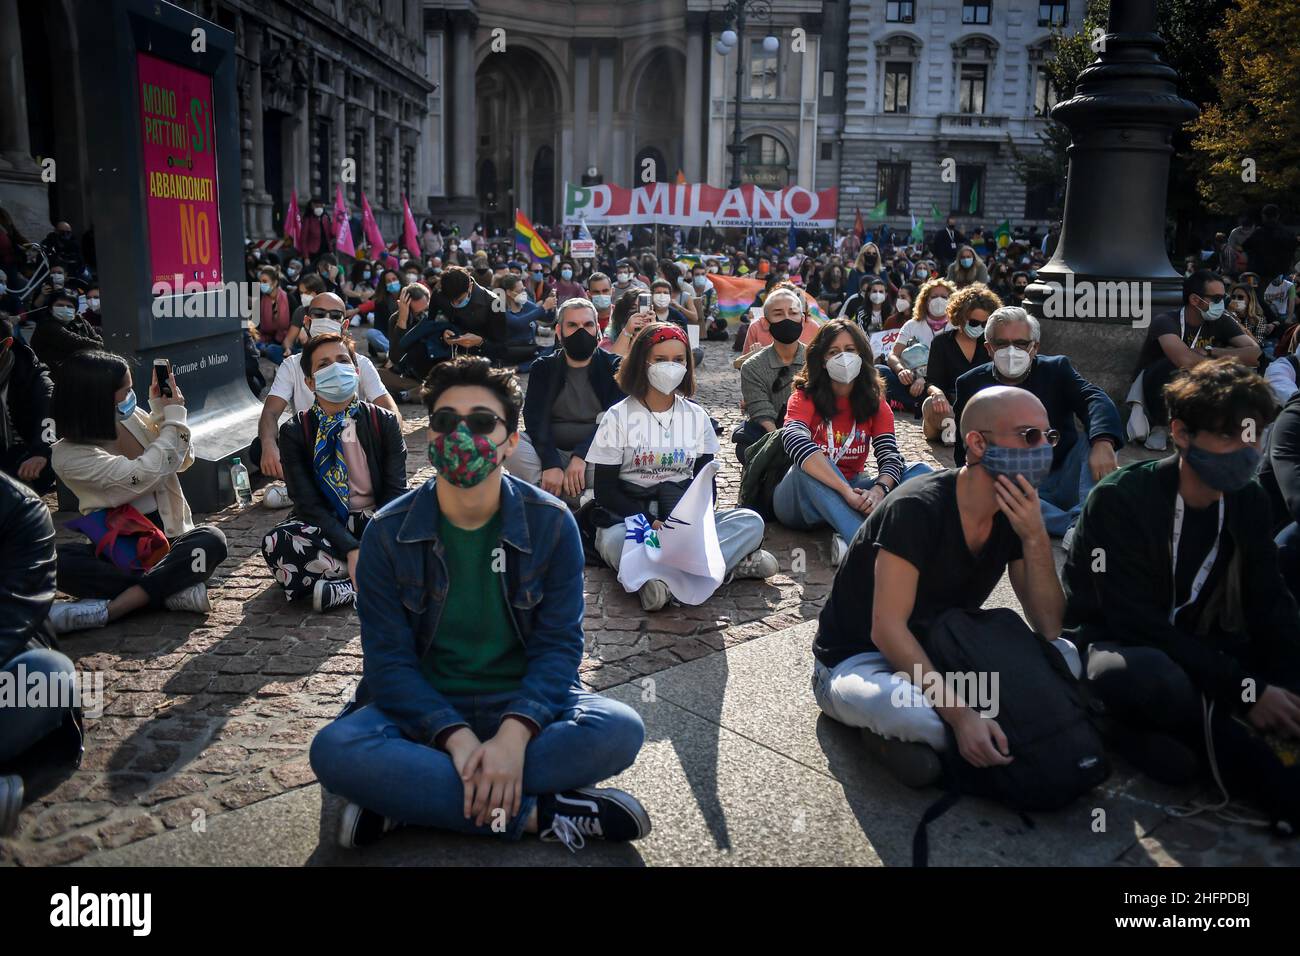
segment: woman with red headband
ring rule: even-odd
[[[720,446],[706,410],[689,399],[695,392],[694,364],[686,334],[675,324],[656,322],[646,325],[636,336],[617,374],[617,383],[629,397],[610,408],[603,417],[586,459],[594,466],[596,548],[606,563],[617,571],[626,537],[624,519],[642,513],[658,530],[697,475],[719,452]],[[775,557],[760,548],[765,529],[762,517],[749,509],[732,509],[716,512],[717,537],[728,576],[766,578],[779,572]],[[665,581],[650,580],[638,591],[643,610],[654,611],[663,608],[672,596]]]

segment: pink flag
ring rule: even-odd
[[[372,259],[379,259],[386,253],[386,245],[373,214],[364,191],[361,191],[361,197],[363,224],[363,232],[369,247],[368,256]]]
[[[355,249],[352,238],[348,210],[340,183],[336,188],[336,198],[333,217],[335,222],[336,236],[335,249],[355,258]]]
[[[421,254],[421,248],[419,235],[413,215],[405,195],[403,193],[402,202],[403,200],[404,218],[403,245],[418,259]]]
[[[297,200],[296,189],[291,192],[291,199],[285,215],[284,224],[284,235],[292,244],[296,248],[300,248],[300,240],[302,224],[302,219]]]

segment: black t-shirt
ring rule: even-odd
[[[890,495],[861,525],[837,574],[829,598],[820,616],[813,654],[829,668],[856,654],[878,650],[870,638],[874,593],[874,567],[878,547],[909,562],[919,570],[915,603],[908,627],[920,639],[939,613],[951,608],[980,609],[1010,562],[1023,558],[1022,543],[1003,514],[995,515],[990,536],[979,554],[972,556],[965,541],[957,499],[957,470],[947,470],[915,478]]]
[[[1214,544],[1218,528],[1218,503],[1202,509],[1195,509],[1184,503],[1184,518],[1179,542],[1175,581],[1175,606],[1180,606],[1188,600],[1195,577]],[[1195,604],[1179,612],[1175,620],[1178,626],[1186,632],[1194,631],[1199,615],[1204,608],[1204,603],[1214,591],[1232,557],[1232,540],[1225,535],[1220,541],[1220,550]]]
[[[1165,355],[1157,339],[1167,334],[1181,335],[1182,341],[1190,347],[1195,343],[1199,345],[1229,346],[1233,338],[1245,334],[1242,328],[1226,311],[1216,320],[1205,319],[1200,325],[1193,325],[1191,321],[1180,322],[1182,310],[1163,313],[1153,318],[1139,356],[1138,373]]]
[[[980,341],[976,341],[974,350],[969,360],[962,350],[957,330],[950,327],[935,336],[930,346],[926,377],[927,383],[943,390],[950,403],[955,400],[956,380],[968,371],[989,361],[986,351]]]

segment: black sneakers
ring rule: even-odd
[[[313,606],[315,611],[322,612],[328,611],[341,606],[353,606],[355,602],[355,592],[350,579],[335,580],[319,579],[313,589]]]
[[[906,786],[916,789],[927,787],[936,784],[942,776],[942,768],[937,752],[925,743],[906,742],[882,736],[867,728],[861,728],[861,736],[867,748],[890,772],[893,776]]]
[[[651,831],[650,819],[641,804],[629,794],[618,789],[589,787],[538,797],[538,831],[542,841],[563,843],[572,853],[582,848],[589,837],[615,842],[626,842],[646,837]]]
[[[342,814],[338,838],[339,846],[346,849],[361,847],[375,843],[384,835],[399,826],[397,822],[349,801],[345,806]]]
[[[19,815],[22,808],[24,792],[23,780],[18,775],[0,776],[0,836],[8,836],[16,827]]]

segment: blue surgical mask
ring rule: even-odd
[[[1206,318],[1213,321],[1219,319],[1223,314],[1225,307],[1224,301],[1210,303],[1208,308],[1203,312]]]
[[[603,311],[611,306],[611,296],[606,294],[596,294],[592,296],[592,303],[597,309]]]
[[[1191,444],[1183,455],[1188,463],[1203,482],[1216,491],[1225,492],[1238,491],[1248,483],[1254,475],[1262,457],[1259,451],[1249,445],[1232,452],[1220,453],[1211,452]]]
[[[456,308],[462,308],[468,304],[470,300],[470,292],[467,291],[460,299],[453,301],[452,305]]]
[[[1034,447],[1007,447],[988,444],[982,458],[978,464],[983,466],[991,476],[1005,475],[1014,482],[1017,475],[1023,475],[1035,488],[1049,476],[1053,461],[1053,448],[1050,444],[1044,443]]]
[[[116,407],[118,418],[123,421],[129,419],[133,414],[137,406],[137,400],[135,392],[132,388],[125,397]]]
[[[364,279],[369,280],[372,276],[372,272],[369,270],[364,270],[362,274]]]
[[[978,341],[984,335],[984,324],[978,324],[968,323],[965,327],[965,332],[970,338]]]
[[[571,269],[565,269],[561,271],[561,278],[566,281],[572,279],[573,273]]]
[[[263,282],[259,284],[260,292],[265,295],[271,293],[271,283]]]
[[[960,260],[963,268],[970,268],[973,264],[973,259],[969,257],[964,257]]]
[[[392,281],[387,284],[386,289],[391,293],[398,293],[401,288],[401,283],[398,281]]]
[[[313,376],[314,390],[319,397],[331,402],[340,404],[349,400],[356,394],[358,375],[356,367],[349,362],[335,362],[317,371]]]

